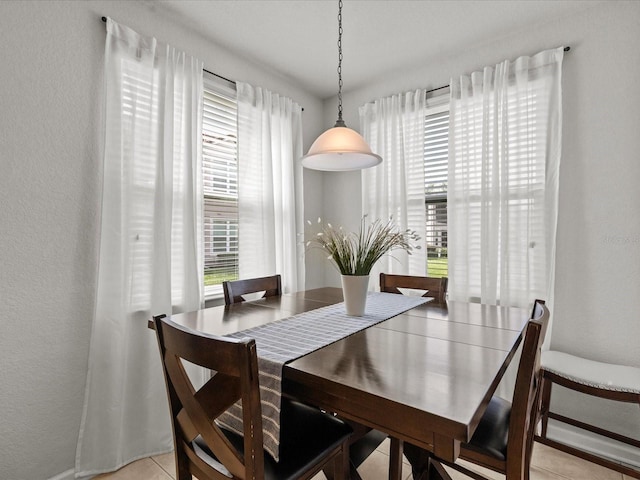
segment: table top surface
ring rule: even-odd
[[[519,343],[529,312],[523,309],[451,301],[445,306],[427,303],[292,361],[284,367],[283,392],[314,403],[351,419],[384,431],[399,438],[431,448],[434,434],[464,442],[469,440]],[[338,288],[323,288],[225,306],[215,307],[172,316],[172,320],[191,329],[211,334],[222,335],[243,330],[317,308],[342,301],[342,291]]]

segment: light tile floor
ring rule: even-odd
[[[632,480],[632,478],[619,473],[556,450],[547,446],[535,443],[531,471],[531,480]],[[142,459],[124,467],[116,472],[100,475],[94,478],[101,480],[175,480],[175,474],[173,453]],[[386,480],[388,470],[388,440],[362,464],[358,470],[363,480]],[[467,464],[471,468],[478,471],[492,479],[504,480],[503,476],[485,469]],[[403,470],[403,478],[411,480],[411,473],[410,466],[405,462]],[[453,470],[451,474],[453,480],[469,479]],[[324,480],[324,475],[320,474],[313,480]]]

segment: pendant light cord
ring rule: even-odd
[[[342,88],[343,84],[342,77],[342,62],[343,58],[342,49],[342,35],[343,31],[342,22],[342,10],[343,4],[342,0],[339,0],[338,25],[338,66],[337,70],[338,76],[338,118],[336,122],[335,127],[346,127],[345,123],[342,117]]]

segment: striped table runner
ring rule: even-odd
[[[431,300],[430,298],[375,292],[369,292],[367,299],[365,315],[361,317],[348,316],[345,311],[344,303],[334,304],[250,329],[227,335],[234,338],[254,338],[257,346],[263,429],[264,446],[277,462],[279,447],[280,413],[282,372],[284,364],[302,356]],[[240,434],[243,432],[241,405],[237,403],[217,420],[224,426]]]

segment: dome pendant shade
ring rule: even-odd
[[[336,126],[326,131],[316,139],[309,150],[308,154],[302,157],[302,165],[310,169],[328,171],[352,171],[372,167],[381,163],[382,159],[379,155],[372,153],[370,148],[360,134],[353,130],[343,126]]]

